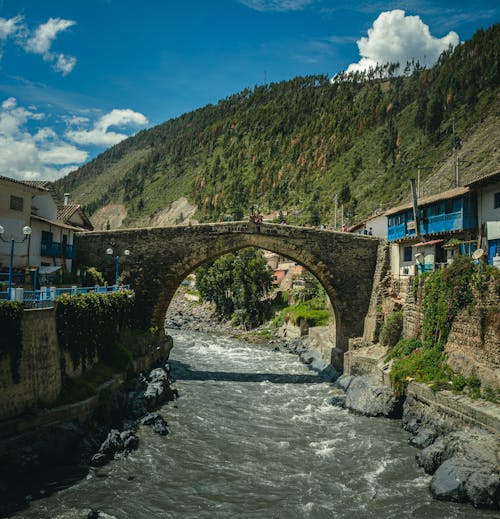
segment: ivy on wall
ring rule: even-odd
[[[130,290],[121,290],[116,292],[103,294],[93,293],[74,295],[65,294],[58,298],[56,308],[56,316],[57,330],[60,347],[69,352],[74,366],[85,365],[86,361],[94,359],[96,355],[101,359],[105,359],[115,347],[120,332],[129,326],[135,303],[135,293]]]
[[[14,301],[0,301],[0,330],[2,330],[2,340],[0,343],[0,359],[9,354],[12,375],[14,382],[17,383],[20,381],[20,376],[19,369],[22,352],[22,325],[23,307],[21,303]]]
[[[397,393],[403,393],[409,379],[413,379],[422,382],[432,383],[434,388],[439,388],[441,384],[448,388],[459,389],[462,375],[453,373],[446,362],[445,346],[454,321],[460,311],[479,306],[481,338],[483,342],[490,314],[494,316],[495,308],[491,309],[482,306],[489,290],[493,294],[500,294],[500,273],[497,269],[483,264],[475,265],[470,257],[462,256],[454,259],[453,263],[446,268],[417,278],[413,284],[415,300],[422,301],[422,318],[421,341],[416,338],[402,338],[386,357],[386,361],[394,359],[391,371],[391,380]],[[472,387],[476,382],[472,380],[466,383]],[[471,390],[470,394],[473,395],[480,392]]]

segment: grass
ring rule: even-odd
[[[331,311],[326,309],[324,299],[316,297],[310,300],[286,307],[280,311],[274,319],[273,323],[276,327],[280,326],[285,322],[292,322],[292,324],[299,326],[301,322],[306,322],[308,326],[324,326],[328,325],[332,318]]]

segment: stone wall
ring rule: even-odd
[[[61,388],[60,352],[57,338],[54,308],[44,309],[27,310],[23,312],[22,325],[22,353],[19,370],[20,379],[19,383],[14,383],[9,356],[1,357],[0,362],[0,419],[22,413],[39,402],[52,403],[58,398]]]
[[[467,377],[474,375],[481,380],[483,387],[489,387],[500,390],[500,297],[492,283],[487,292],[483,294],[474,291],[475,304],[459,313],[452,324],[445,351],[448,356],[448,363],[453,370]],[[419,337],[423,318],[421,297],[415,300],[411,281],[404,291],[403,316],[403,337]]]

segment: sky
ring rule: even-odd
[[[311,74],[325,74],[331,77],[340,71],[365,69],[375,64],[416,59],[430,67],[444,49],[470,38],[476,30],[499,22],[498,1],[424,0],[380,1],[346,0],[0,0],[0,174],[20,179],[55,180],[80,166],[111,146],[141,130],[227,97],[248,87]]]

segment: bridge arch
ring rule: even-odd
[[[127,248],[131,251],[126,268],[131,273],[131,284],[136,292],[141,321],[146,325],[154,325],[162,329],[167,308],[180,283],[197,267],[224,254],[248,247],[255,247],[276,252],[300,263],[314,275],[326,290],[333,307],[336,321],[336,346],[345,352],[349,337],[362,336],[364,319],[368,310],[376,264],[379,240],[371,237],[277,224],[255,224],[251,222],[233,222],[231,223],[136,229],[82,233],[77,236],[77,247],[78,261],[81,266],[97,265],[101,269],[106,267],[106,249],[111,246],[118,255]]]

